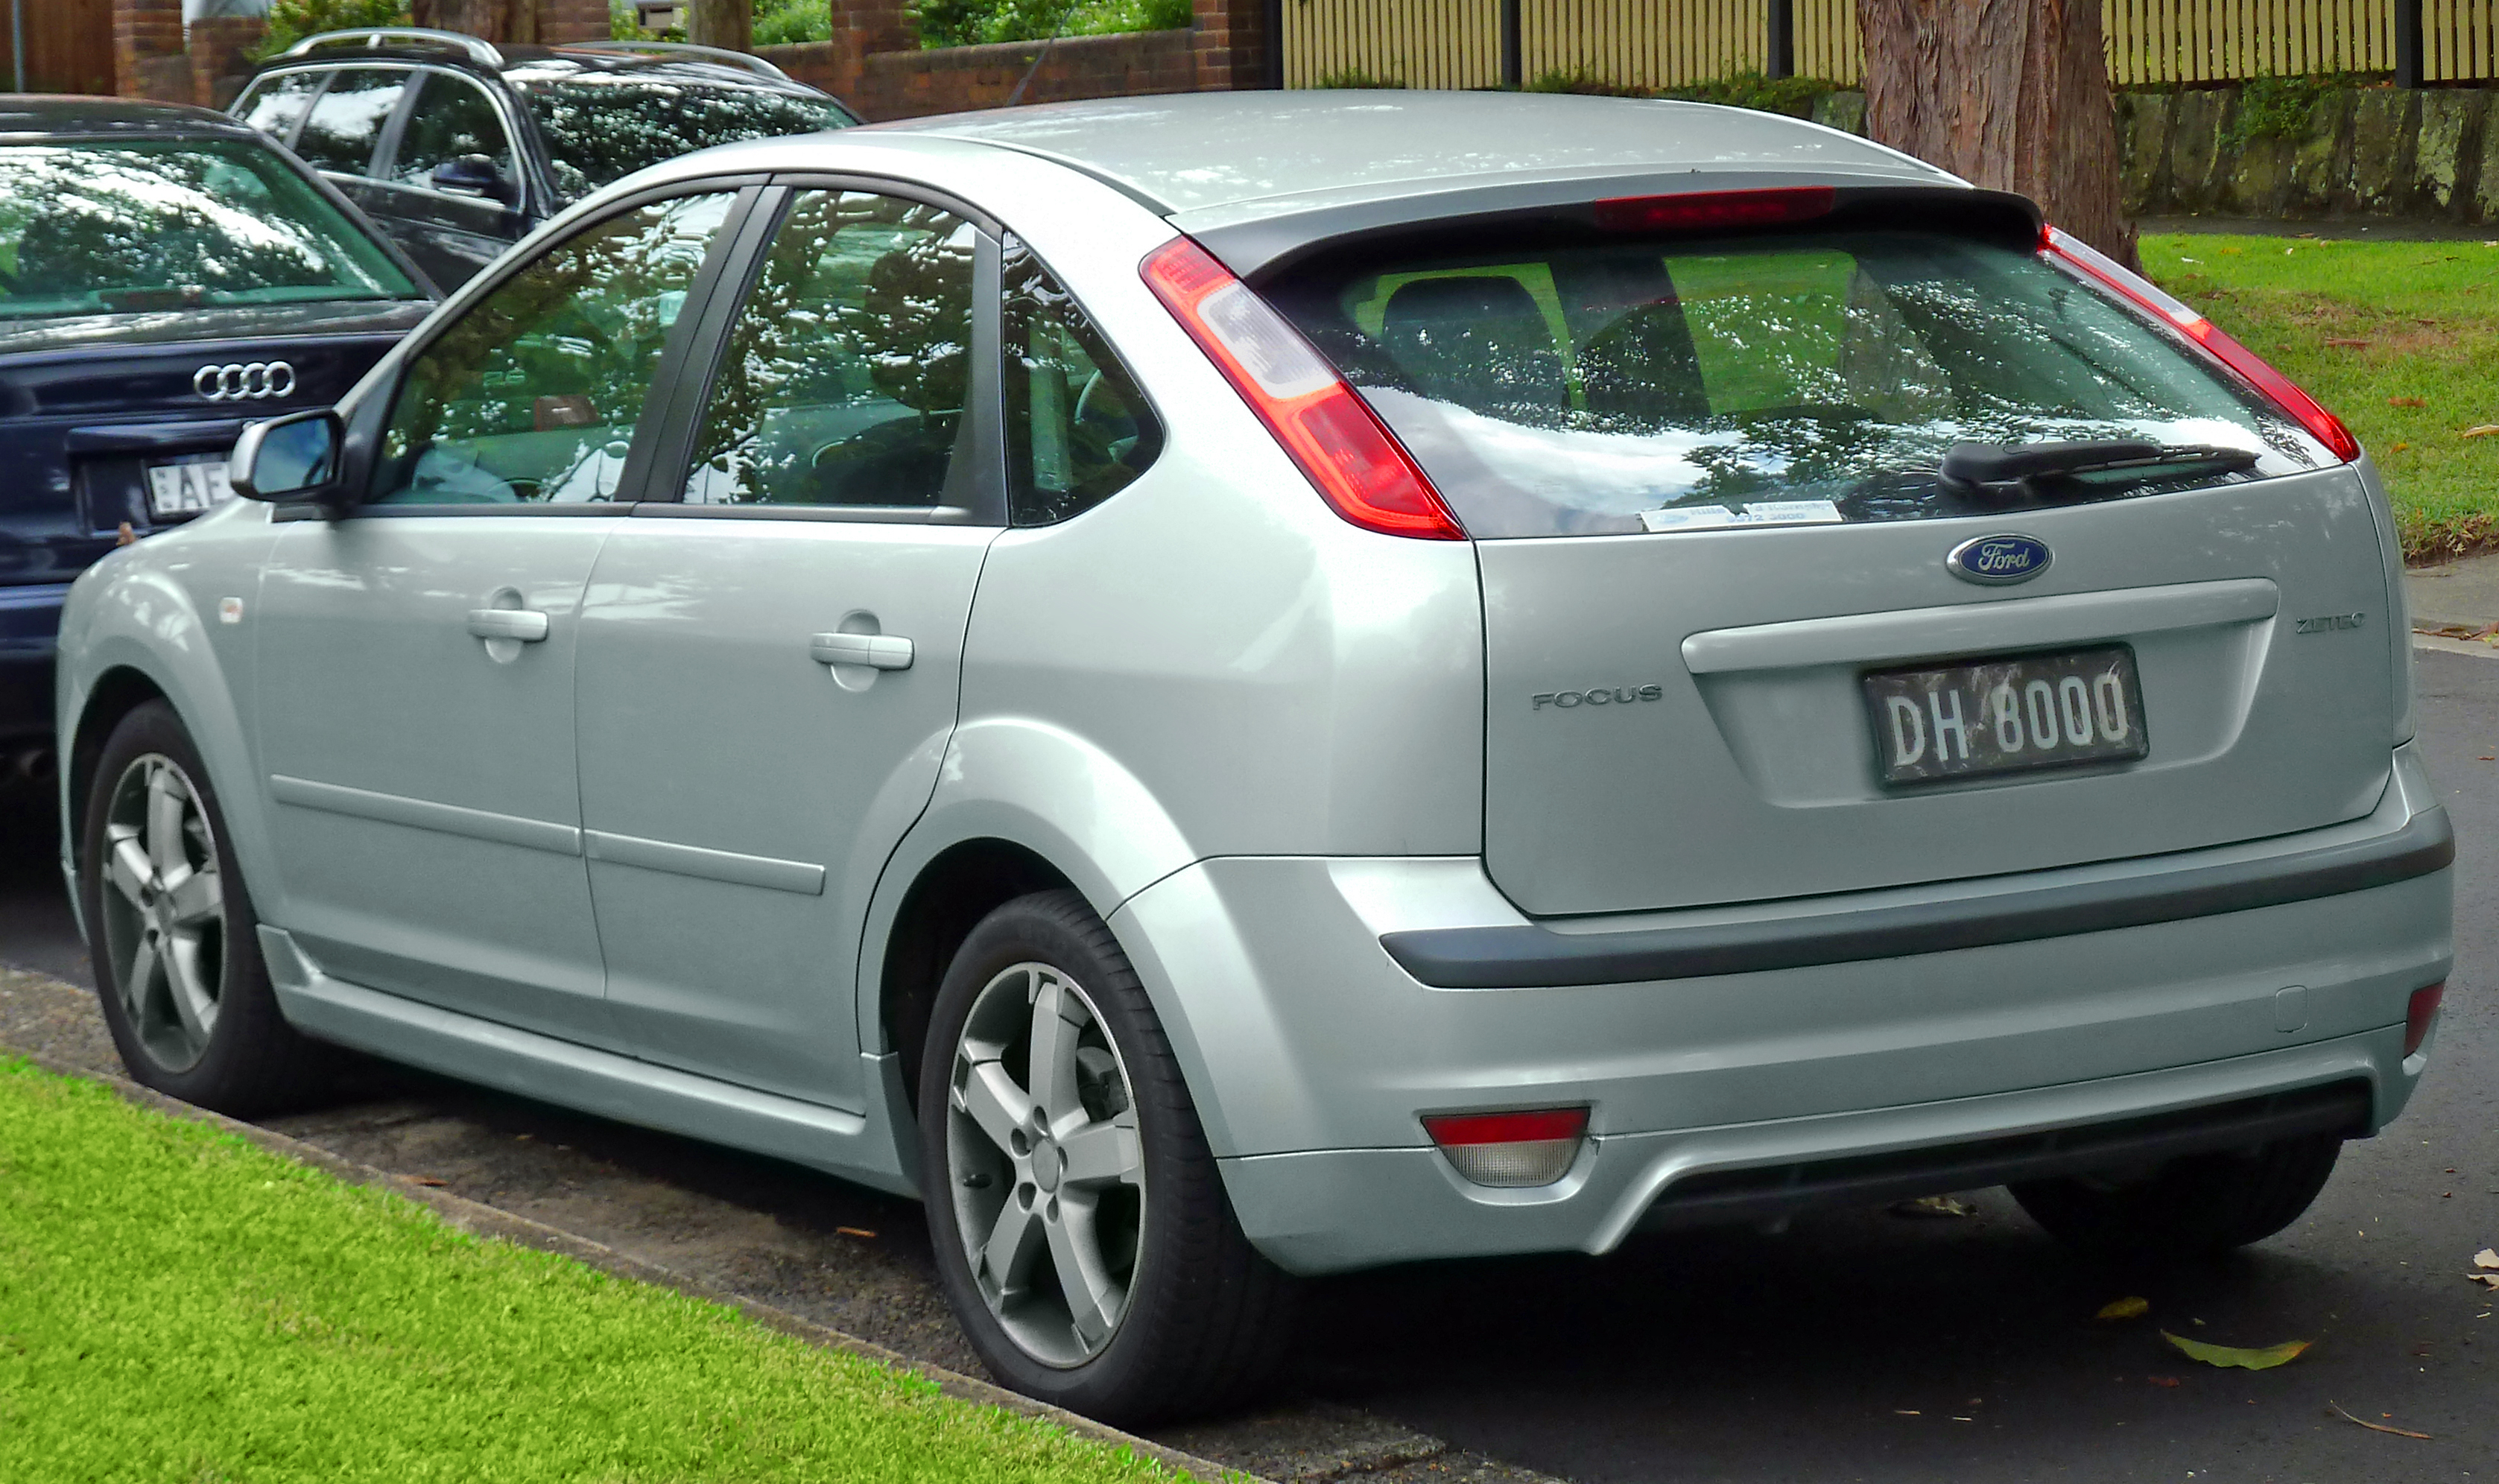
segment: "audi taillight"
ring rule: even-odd
[[[2445,986],[2443,982],[2414,991],[2409,999],[2402,1055],[2408,1057],[2416,1053],[2425,1042],[2439,1011]]]
[[[1498,1187],[1531,1187],[1550,1184],[1563,1178],[1575,1160],[1589,1120],[1587,1108],[1572,1108],[1424,1116],[1421,1120],[1428,1135],[1461,1176],[1475,1184]]]
[[[1334,368],[1273,308],[1194,241],[1183,236],[1147,256],[1140,268],[1145,281],[1227,379],[1330,505],[1350,524],[1382,533],[1429,539],[1465,539],[1465,533],[1412,458]]]
[[[2040,252],[2099,282],[2184,333],[2216,362],[2307,429],[2339,459],[2349,463],[2360,456],[2360,444],[2340,420],[2275,369],[2190,306],[2071,235],[2052,226],[2042,228]]]

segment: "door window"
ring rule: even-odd
[[[1074,299],[1022,242],[1009,240],[1002,270],[1005,422],[1012,518],[1017,526],[1051,524],[1083,512],[1130,483],[1159,454],[1163,431],[1140,390]]]
[[[294,146],[296,153],[314,168],[340,174],[362,176],[368,172],[382,127],[399,102],[407,78],[406,70],[345,69],[333,75],[329,87],[310,108]]]
[[[503,119],[487,92],[468,80],[438,73],[423,78],[421,94],[404,131],[389,178],[399,184],[431,188],[433,173],[438,165],[467,156],[486,156],[508,180],[513,173],[512,149]]]
[[[660,201],[611,217],[568,239],[500,284],[411,362],[384,436],[373,500],[383,502],[448,504],[592,501],[613,499],[671,327],[735,195],[724,192]]]
[[[287,143],[326,75],[318,70],[280,74],[257,83],[235,108],[235,113],[242,121],[282,143]]]
[[[924,507],[942,504],[961,438],[968,374],[975,228],[954,213],[926,204],[868,193],[818,190],[796,193],[730,335],[710,395],[684,498],[688,502]]]

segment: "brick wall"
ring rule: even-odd
[[[1053,44],[1018,43],[938,48],[856,51],[838,42],[757,48],[759,52],[794,77],[834,93],[864,118],[878,121],[1004,106],[1022,82],[1021,104],[1191,91],[1199,87],[1200,60],[1192,30],[1174,30],[1063,39]]]
[[[222,109],[236,97],[253,65],[245,50],[258,43],[267,31],[266,21],[259,17],[221,16],[197,18],[188,29],[186,49],[191,72],[192,100],[203,107]]]
[[[112,20],[115,87],[117,95],[184,103],[194,100],[191,62],[185,53],[180,0],[115,0]]]
[[[1194,0],[1193,33],[1197,90],[1255,89],[1264,86],[1267,69],[1264,44],[1265,11],[1263,0]]]
[[[605,0],[539,0],[537,16],[538,42],[543,45],[560,45],[565,43],[606,39],[610,34],[610,20]]]

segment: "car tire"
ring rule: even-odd
[[[329,1048],[303,1036],[286,1022],[276,1003],[257,941],[257,922],[207,769],[173,707],[158,699],[134,708],[111,732],[95,766],[79,828],[80,887],[102,1012],[125,1067],[134,1081],[186,1102],[242,1117],[292,1105],[319,1087],[332,1063]]]
[[[1117,1425],[1138,1427],[1249,1401],[1275,1375],[1290,1340],[1296,1284],[1250,1246],[1239,1226],[1171,1047],[1131,966],[1106,924],[1073,889],[1018,897],[987,915],[958,949],[938,989],[921,1065],[917,1103],[929,1226],[943,1290],[974,1349],[997,1381],[1026,1396]],[[1046,1069],[1036,1097],[1034,1047],[1047,1038]]]
[[[2067,1178],[2019,1183],[2007,1187],[2026,1213],[2061,1243],[2092,1255],[2137,1259],[2184,1259],[2213,1255],[2261,1241],[2288,1227],[2309,1208],[2332,1173],[2343,1141],[2329,1134],[2276,1141],[2249,1150],[2182,1157],[2132,1178]]]

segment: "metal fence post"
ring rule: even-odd
[[[1765,75],[1772,79],[1786,79],[1796,76],[1795,18],[1795,0],[1767,0],[1768,28]],[[2412,0],[2417,13],[2419,0]]]
[[[1501,86],[1515,89],[1523,86],[1523,56],[1521,33],[1521,0],[1501,0],[1499,11],[1499,56]]]
[[[2417,88],[2422,86],[2424,79],[2422,0],[2394,0],[2394,81],[2398,87]]]

